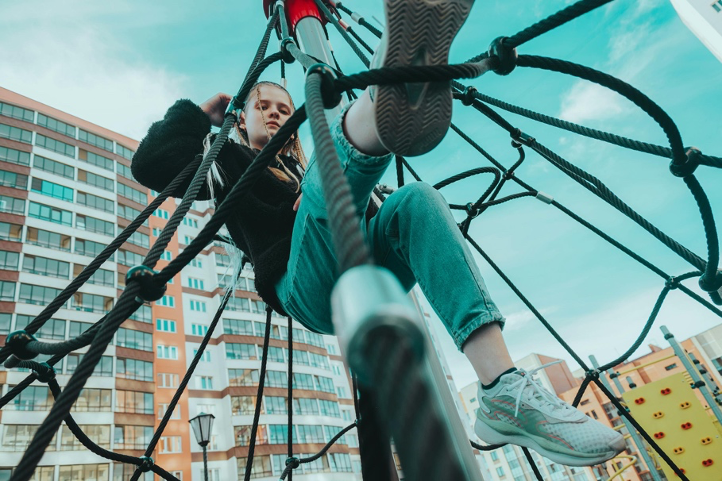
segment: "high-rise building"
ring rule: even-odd
[[[129,165],[139,142],[0,87],[0,343],[10,331],[24,328],[157,195],[133,180]],[[230,281],[230,259],[220,245],[212,244],[170,281],[165,296],[151,305],[144,305],[121,326],[71,412],[85,433],[100,446],[119,453],[142,456],[193,358]],[[216,416],[208,453],[209,475],[213,480],[234,480],[243,476],[255,403],[266,317],[265,306],[255,291],[253,273],[246,269],[152,456],[157,463],[181,479],[202,480],[202,452],[190,431],[188,420],[203,411]],[[350,383],[335,338],[309,332],[293,322],[293,449],[295,456],[317,453],[336,433],[356,419]],[[112,308],[125,284],[126,272],[141,262],[178,204],[169,198],[36,335],[41,341],[56,342],[78,336]],[[285,466],[287,434],[288,320],[273,316],[267,372],[253,468],[253,478],[277,479]],[[36,381],[0,411],[0,480],[7,480],[54,402],[47,386]],[[33,480],[128,480],[136,467],[111,462],[86,450],[63,424],[41,460]],[[353,428],[322,457],[295,470],[297,480],[352,480],[361,478],[357,434]],[[213,213],[212,204],[196,201],[156,266],[162,269],[190,243]],[[79,349],[55,366],[58,382],[64,387],[87,349]],[[28,373],[18,369],[0,370],[0,396],[22,381]],[[140,480],[153,480],[150,471]]]
[[[670,0],[673,6],[684,23],[717,58],[722,62],[722,0]]]

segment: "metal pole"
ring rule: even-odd
[[[644,441],[635,429],[626,424],[631,437],[638,449],[638,452],[644,461],[648,468],[653,480],[662,480],[662,476],[657,470],[656,465],[650,455],[644,442]],[[607,379],[605,373],[600,373],[600,379],[603,385],[612,393],[613,392]],[[611,379],[613,379],[620,395],[624,392],[623,386],[616,375]],[[598,369],[600,365],[594,355],[590,355],[590,360],[594,368]],[[620,413],[620,421],[624,423],[623,418]]]
[[[694,355],[693,353],[688,353],[689,357],[694,364],[694,365],[698,366],[698,370],[707,384],[710,388],[713,396],[718,405],[722,405],[722,403],[720,400],[720,391],[716,381],[710,372],[701,363]]]
[[[693,387],[699,389],[712,412],[719,422],[722,423],[722,413],[714,398],[709,391],[704,381],[689,359],[685,350],[676,340],[664,324],[660,328],[664,335],[664,337],[670,344],[694,382]]]
[[[204,445],[202,447],[203,451],[203,455],[204,473],[204,480],[207,481],[209,480],[208,474],[207,453],[207,447],[208,446]]]

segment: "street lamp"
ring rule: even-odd
[[[199,415],[189,420],[189,422],[193,430],[197,443],[202,447],[203,451],[204,475],[204,480],[208,482],[207,453],[207,446],[210,440],[212,427],[215,416],[211,414],[200,413]]]

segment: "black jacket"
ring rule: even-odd
[[[292,207],[300,194],[296,192],[296,185],[283,182],[266,169],[251,191],[235,209],[235,213],[225,222],[230,234],[237,246],[250,258],[253,263],[258,293],[276,312],[284,313],[275,291],[275,284],[286,271],[289,258],[292,232],[296,214]],[[211,125],[209,118],[197,105],[188,100],[178,100],[167,112],[164,119],[152,125],[133,158],[131,168],[134,177],[147,187],[160,192],[203,150],[203,140],[210,131]],[[229,141],[220,151],[217,161],[225,181],[222,187],[215,184],[214,191],[218,205],[222,202],[256,156],[257,152],[250,148]],[[182,197],[190,182],[190,178],[172,194],[176,197]],[[197,199],[210,199],[209,189],[204,185]],[[290,170],[296,168],[291,158],[281,157]]]

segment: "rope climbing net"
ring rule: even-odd
[[[166,283],[212,242],[224,223],[298,127],[309,118],[329,215],[329,223],[340,274],[372,261],[359,226],[348,185],[339,164],[323,109],[335,107],[345,92],[352,99],[354,90],[377,84],[451,81],[455,99],[484,115],[509,134],[519,159],[509,168],[503,165],[454,124],[452,130],[477,150],[491,165],[462,172],[434,185],[438,189],[473,176],[490,173],[494,180],[478,199],[465,205],[450,204],[450,208],[467,213],[459,228],[471,246],[482,256],[586,373],[573,404],[578,405],[589,384],[595,384],[633,427],[683,481],[688,479],[600,380],[600,374],[628,358],[642,344],[670,290],[678,289],[720,317],[722,275],[719,266],[719,243],[710,202],[694,174],[699,165],[721,168],[722,160],[685,146],[673,120],[652,100],[627,83],[594,69],[562,60],[530,55],[518,55],[516,49],[529,41],[607,3],[612,0],[582,0],[512,36],[495,39],[489,50],[460,65],[385,68],[344,76],[336,62],[332,69],[301,51],[289,33],[283,2],[275,3],[263,37],[243,84],[229,106],[221,128],[206,156],[198,156],[33,321],[23,330],[11,333],[0,351],[0,360],[8,368],[32,369],[32,373],[0,399],[0,409],[35,381],[46,383],[56,400],[13,473],[13,480],[28,480],[63,421],[84,446],[101,457],[138,467],[132,477],[134,481],[149,470],[168,480],[178,480],[150,458],[199,362],[232,293],[227,292],[142,458],[107,451],[91,441],[74,420],[70,411],[120,325],[142,305],[162,298]],[[576,221],[663,279],[664,287],[638,338],[625,353],[597,368],[588,366],[469,234],[470,223],[490,207],[525,197],[536,197]],[[289,317],[288,342],[288,457],[282,479],[291,479],[294,467],[319,459],[345,432],[358,425],[364,474],[367,479],[385,458],[373,441],[393,439],[407,479],[461,479],[465,473],[455,457],[440,411],[420,370],[413,342],[388,332],[364,348],[365,372],[374,383],[358,386],[361,395],[356,404],[357,421],[340,431],[318,454],[301,459],[292,455],[292,332]],[[670,172],[686,184],[699,208],[708,245],[705,259],[662,232],[620,199],[598,179],[569,162],[511,124],[490,105],[559,128],[608,143],[671,159]],[[279,61],[285,77],[285,65],[298,61],[306,71],[306,100],[269,141],[193,241],[161,271],[153,269],[204,184],[208,172],[226,141],[243,101],[266,68]],[[527,110],[493,98],[459,82],[491,71],[504,76],[518,67],[549,70],[594,82],[627,98],[657,122],[670,142],[667,148],[603,132]],[[180,203],[142,263],[128,271],[126,286],[112,310],[79,336],[59,343],[42,343],[33,336],[54,314],[177,188],[192,179]],[[669,274],[520,178],[515,172],[524,161],[529,149],[642,227],[693,267],[692,271],[677,276]],[[371,48],[341,15],[346,15],[379,38],[382,32],[340,2],[314,0],[323,18],[335,27],[366,66]],[[259,388],[244,480],[250,480],[264,382],[271,324],[270,307],[267,314]],[[55,379],[54,366],[72,351],[89,347],[63,390]],[[399,188],[404,184],[406,172],[418,181],[422,180],[406,160],[397,156],[396,169]],[[695,277],[709,296],[711,303],[681,283]],[[274,29],[281,40],[279,52],[265,56]],[[501,190],[509,181],[519,185],[524,192],[501,197]],[[523,450],[537,478],[542,478],[528,450]],[[479,450],[490,450],[500,447],[470,443]],[[42,364],[32,359],[41,354],[51,356]],[[374,408],[363,408],[368,393]],[[375,430],[362,431],[364,425]]]

